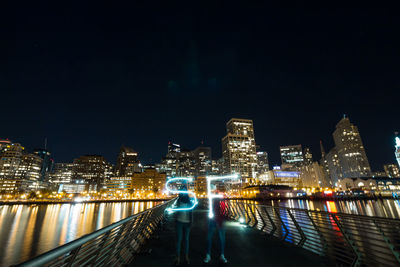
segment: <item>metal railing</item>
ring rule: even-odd
[[[264,205],[251,201],[224,200],[224,208],[227,215],[236,220],[240,220],[244,223],[268,234],[331,259],[338,265],[362,266],[400,266],[400,220],[386,218],[337,213]]]
[[[138,252],[140,248],[144,243],[154,232],[163,218],[165,208],[173,201],[171,200],[162,204],[126,218],[73,241],[49,251],[34,258],[16,266],[105,266],[121,266],[130,263]]]

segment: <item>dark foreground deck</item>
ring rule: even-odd
[[[191,230],[190,239],[190,266],[242,266],[246,267],[261,266],[325,266],[329,264],[324,258],[303,249],[286,244],[263,233],[255,229],[243,226],[235,222],[227,222],[226,227],[226,242],[225,255],[228,260],[227,264],[218,263],[219,252],[217,232],[214,234],[212,260],[209,264],[202,263],[206,252],[207,234],[207,211],[202,209],[197,209],[194,213],[194,223]],[[145,253],[139,254],[133,261],[132,266],[146,266],[150,267],[161,266],[161,267],[174,266],[176,236],[175,235],[174,221],[170,217],[166,217],[167,221],[162,228],[149,242],[144,249]],[[182,261],[181,266],[187,265]]]

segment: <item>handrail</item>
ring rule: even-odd
[[[270,235],[292,244],[329,258],[338,265],[358,266],[363,265],[393,266],[400,265],[400,220],[396,219],[321,211],[275,206],[271,206],[249,201],[232,200],[224,200],[226,214],[233,219],[238,220],[246,224]]]
[[[165,208],[174,200],[172,199],[162,204],[133,215],[100,229],[53,249],[25,262],[15,265],[24,267],[33,266],[65,266],[82,265],[82,262],[96,267],[97,263],[105,265],[106,261],[99,261],[94,255],[102,256],[101,259],[104,259],[104,254],[99,252],[118,254],[119,258],[107,257],[108,262],[118,262],[122,265],[129,262],[139,247],[154,231],[157,225],[163,217]],[[91,259],[87,262],[81,260],[87,258]],[[118,252],[111,250],[118,247]],[[119,254],[123,251],[124,255]]]

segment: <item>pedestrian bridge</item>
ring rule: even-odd
[[[261,205],[254,201],[224,200],[223,205],[224,211],[232,220],[226,223],[226,244],[225,255],[228,260],[227,266],[319,266],[329,265],[352,266],[370,265],[385,266],[400,266],[400,220],[290,208]],[[171,217],[165,213],[165,209],[171,204],[170,200],[161,205],[132,216],[52,250],[26,262],[20,264],[20,266],[141,266],[173,266],[175,254],[175,236],[174,223]],[[214,266],[221,265],[218,260],[217,234],[214,238],[212,261],[208,265],[202,262],[206,252],[207,234],[207,210],[200,205],[194,212],[194,221],[190,237],[190,252],[191,266]]]

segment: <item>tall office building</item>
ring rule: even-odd
[[[212,170],[211,153],[211,148],[209,147],[198,147],[192,151],[193,156],[194,158],[195,172],[194,174],[196,177],[201,176],[205,176],[209,174],[211,174]]]
[[[54,163],[53,159],[51,157],[51,153],[46,149],[35,149],[33,153],[41,158],[42,158],[42,164],[41,169],[40,180],[41,182],[45,181],[46,173],[47,173],[51,172],[53,167]]]
[[[394,178],[400,178],[400,171],[399,167],[395,164],[386,164],[382,167],[384,167],[384,170],[387,177]]]
[[[365,151],[357,126],[353,125],[350,121],[348,117],[345,117],[339,121],[333,134],[333,136],[341,170],[344,178],[352,178],[363,177],[371,175],[371,170]]]
[[[257,170],[257,161],[256,146],[254,134],[253,120],[233,118],[226,123],[227,130],[227,135],[222,138],[222,151],[225,164],[226,173],[239,173],[243,182],[247,178],[255,178]]]
[[[11,193],[18,191],[28,191],[37,190],[39,187],[40,171],[42,163],[42,159],[36,155],[24,153],[24,147],[17,143],[11,143],[11,142],[3,146],[0,161],[0,191]]]
[[[98,191],[101,189],[103,184],[105,183],[110,170],[109,170],[111,165],[107,162],[103,156],[95,155],[84,155],[74,160],[75,167],[74,171],[73,182],[80,182],[82,181],[90,186],[90,190],[93,191],[97,190]]]
[[[269,170],[268,153],[264,151],[258,151],[257,154],[257,176],[267,173]]]
[[[302,167],[304,166],[304,159],[303,155],[302,146],[300,145],[291,145],[289,146],[281,146],[280,148],[280,152],[282,164],[281,168],[283,169],[281,170],[298,170]]]
[[[168,153],[175,152],[179,152],[177,153],[181,152],[181,146],[179,144],[171,143],[173,142],[168,142]]]
[[[400,138],[396,136],[395,141],[395,155],[399,168],[400,166]]]
[[[73,178],[74,170],[76,166],[76,164],[72,163],[55,163],[54,166],[53,171],[50,173],[49,178],[49,182],[53,184],[69,184],[72,182]]]
[[[132,176],[135,172],[139,172],[141,171],[140,167],[140,163],[138,159],[138,153],[131,148],[122,146],[120,150],[115,168],[115,176],[121,177],[122,176]]]

